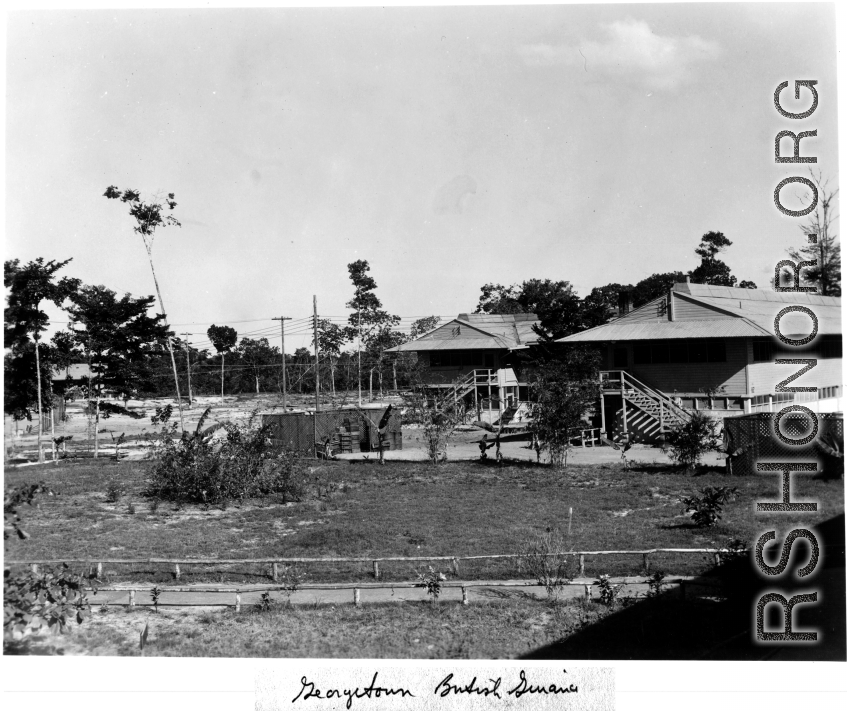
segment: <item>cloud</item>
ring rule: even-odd
[[[439,188],[433,200],[433,211],[437,214],[462,214],[465,198],[468,194],[472,195],[476,193],[476,183],[473,178],[467,175],[460,175],[455,177]]]
[[[603,26],[606,37],[603,41],[586,40],[574,45],[531,44],[522,46],[518,52],[528,66],[571,65],[581,67],[588,73],[643,83],[647,88],[672,90],[692,80],[694,67],[698,64],[714,60],[720,53],[720,46],[695,35],[678,37],[657,35],[644,21],[628,20],[615,22]]]

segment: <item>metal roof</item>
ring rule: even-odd
[[[515,314],[474,314],[462,313],[456,318],[441,325],[415,340],[387,350],[387,352],[420,352],[444,350],[489,349],[499,350],[516,348],[537,341],[538,337],[532,327],[540,322],[536,315],[531,313]],[[480,334],[474,338],[466,335],[468,330]],[[457,331],[455,336],[450,334],[453,330]]]
[[[558,342],[572,343],[577,342],[599,342],[637,340],[680,339],[735,337],[761,337],[772,335],[766,330],[744,318],[728,317],[710,320],[647,322],[622,322],[618,321],[600,326],[559,339]]]

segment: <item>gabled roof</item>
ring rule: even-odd
[[[492,349],[499,350],[513,349],[537,341],[537,335],[533,330],[533,325],[538,324],[539,320],[535,314],[513,314],[499,315],[460,313],[457,317],[408,343],[389,349],[388,352],[419,352],[443,350]]]
[[[677,283],[672,289],[675,306],[675,320],[671,321],[669,311],[655,309],[667,296],[659,298],[611,322],[558,340],[566,343],[698,338],[766,337],[775,335],[775,318],[780,311],[789,306],[796,305],[810,309],[818,320],[818,333],[822,335],[841,334],[841,298],[800,292],[778,292],[684,283]],[[789,337],[808,334],[811,324],[808,316],[793,311],[780,319],[780,331]],[[700,307],[696,316],[687,316],[680,306],[687,304]],[[644,320],[644,313],[654,309],[657,317]]]

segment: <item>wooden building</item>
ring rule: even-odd
[[[528,400],[528,384],[519,381],[511,364],[511,353],[537,341],[537,335],[532,328],[540,322],[535,314],[516,314],[500,315],[461,313],[457,317],[412,341],[393,348],[388,352],[415,352],[421,367],[422,385],[436,393],[446,406],[461,407],[467,412],[475,411],[477,418],[498,422],[507,412],[509,419],[515,418],[522,403]]]
[[[818,412],[837,412],[843,410],[842,339],[840,298],[804,293],[753,290],[686,283],[676,284],[668,293],[636,309],[623,307],[621,316],[611,322],[558,340],[565,344],[597,344],[604,355],[601,426],[612,435],[627,431],[640,441],[654,441],[658,435],[685,420],[691,410],[704,410],[716,418],[755,412],[774,412],[791,403],[803,404]],[[812,310],[818,321],[818,334],[806,347],[795,348],[782,345],[775,336],[775,319],[782,308],[798,306]],[[780,358],[818,358],[817,366],[790,384],[794,386],[815,385],[816,393],[777,393],[776,386],[801,368],[797,365],[776,365],[773,360]],[[780,318],[780,331],[786,338],[804,337],[813,330],[810,317],[795,310]]]

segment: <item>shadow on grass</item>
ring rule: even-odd
[[[523,657],[529,659],[656,659],[846,661],[847,641],[845,637],[845,584],[844,515],[840,514],[815,527],[824,559],[810,581],[797,582],[796,577],[766,580],[755,571],[753,561],[746,556],[713,568],[688,586],[706,583],[716,578],[722,581],[722,597],[681,600],[679,590],[669,590],[657,598],[644,600],[603,618],[560,641],[536,650]],[[794,616],[794,631],[818,630],[818,641],[814,643],[758,643],[754,638],[756,604],[762,594],[775,589],[782,590],[786,596],[818,590],[818,603],[798,606]],[[777,604],[766,607],[765,630],[782,629],[782,614]],[[792,556],[790,571],[795,571],[797,556]]]

